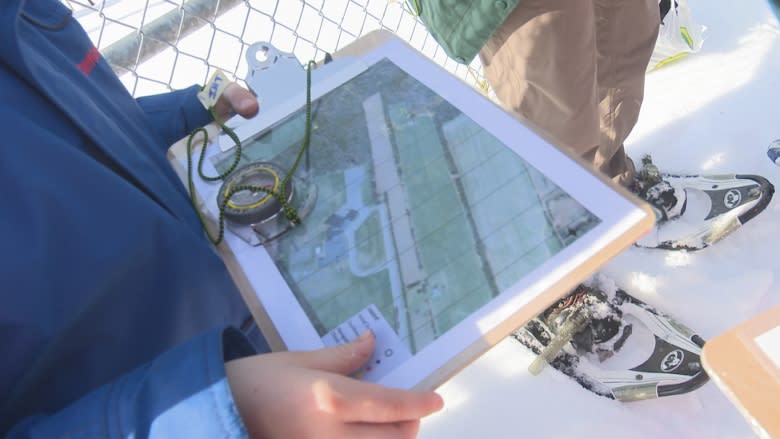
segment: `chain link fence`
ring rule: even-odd
[[[402,0],[276,0],[64,0],[96,45],[134,97],[183,88],[195,83],[205,83],[215,69],[220,69],[234,80],[242,81],[247,71],[245,55],[248,46],[259,41],[269,42],[281,51],[293,53],[302,64],[312,59],[320,60],[372,30],[381,29],[389,30],[463,80],[484,92],[488,89],[478,60],[467,66],[452,62]]]

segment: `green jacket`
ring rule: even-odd
[[[450,57],[461,63],[470,63],[490,37],[498,28],[521,0],[410,0],[409,4],[417,12],[429,31]]]

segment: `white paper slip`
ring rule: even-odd
[[[755,338],[756,343],[766,355],[774,364],[775,367],[780,368],[780,327],[777,327]]]
[[[354,376],[368,381],[377,382],[386,374],[411,357],[411,353],[373,303],[326,334],[322,339],[325,346],[330,347],[350,342],[368,329],[372,331],[376,339],[375,350],[371,358]]]

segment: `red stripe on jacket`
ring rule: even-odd
[[[77,65],[78,69],[82,71],[85,75],[89,75],[100,60],[100,53],[97,48],[93,46],[87,53],[82,61]]]

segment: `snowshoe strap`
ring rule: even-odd
[[[586,306],[580,306],[573,312],[562,326],[557,334],[550,341],[529,366],[528,369],[531,374],[535,376],[539,375],[546,365],[551,362],[574,337],[578,333],[586,327],[590,319]]]

